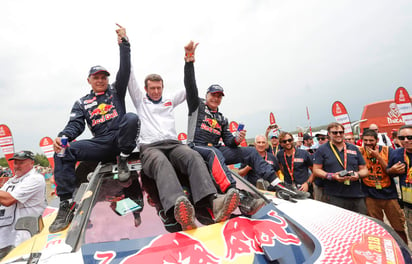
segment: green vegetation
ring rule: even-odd
[[[43,154],[35,154],[35,164],[44,167],[48,167],[49,165],[49,163],[47,157]],[[4,158],[0,158],[0,166],[5,167],[9,167],[8,164],[7,160],[3,157]]]

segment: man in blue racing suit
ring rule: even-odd
[[[125,100],[126,91],[129,79],[131,66],[130,59],[130,45],[124,28],[119,25],[117,32],[120,51],[120,64],[115,83],[109,85],[109,72],[101,66],[93,66],[89,72],[88,81],[92,89],[90,93],[75,102],[70,115],[70,119],[66,126],[58,135],[53,144],[56,153],[54,157],[55,167],[54,173],[57,186],[57,194],[60,199],[59,210],[55,219],[49,228],[51,234],[65,229],[72,220],[75,206],[72,197],[76,187],[75,167],[76,161],[101,161],[106,162],[115,160],[118,154],[118,175],[120,181],[126,181],[129,176],[127,164],[127,158],[136,146],[136,141],[140,128],[140,121],[137,115],[132,113],[126,113]],[[85,121],[94,137],[87,140],[80,140],[73,142],[85,129]],[[61,137],[65,135],[70,143],[66,149],[61,146]],[[65,152],[63,158],[59,155],[62,150]]]
[[[271,182],[277,176],[274,170],[258,153],[255,148],[249,147],[238,147],[239,143],[245,138],[246,132],[241,130],[237,138],[233,136],[228,127],[228,121],[218,109],[224,94],[223,88],[217,84],[212,85],[208,88],[205,100],[198,97],[198,89],[196,84],[194,68],[194,54],[197,44],[190,42],[185,48],[186,54],[185,58],[184,79],[189,114],[188,137],[188,144],[195,150],[200,153],[207,163],[219,191],[223,193],[236,186],[236,182],[233,178],[229,169],[225,164],[231,164],[242,163],[251,166],[258,176]],[[247,206],[248,210],[241,210],[247,214],[253,214],[264,205],[264,202],[255,199],[251,205]],[[226,146],[222,146],[219,142],[221,138]],[[243,201],[241,195],[240,209]]]

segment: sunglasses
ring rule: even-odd
[[[285,140],[282,140],[281,143],[286,144],[288,141],[289,143],[293,142],[293,139],[289,139]]]
[[[408,135],[406,136],[398,136],[398,139],[401,140],[405,140],[406,137],[408,140],[412,140],[412,135]]]
[[[329,131],[334,135],[341,134],[341,135],[344,134],[344,131]]]
[[[321,140],[326,140],[328,138],[324,137],[319,137],[316,139]]]

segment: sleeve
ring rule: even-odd
[[[279,171],[281,169],[280,166],[278,159],[274,156],[272,155],[274,158],[274,164],[273,165],[275,172]]]
[[[356,153],[357,151],[358,165],[365,165],[366,163],[361,153],[357,147],[355,147]]]
[[[40,193],[45,191],[45,183],[40,180],[42,179],[38,177],[34,177],[34,175],[31,175],[25,179],[20,183],[16,185],[16,186],[10,194],[17,200],[21,203],[25,203],[30,199]]]
[[[313,160],[313,164],[317,164],[319,165],[323,164],[324,159],[323,154],[323,148],[320,148],[315,152]]]
[[[223,116],[222,128],[222,132],[221,137],[225,145],[229,147],[237,147],[238,144],[236,144],[235,138],[229,130],[229,124],[227,118],[224,118]]]
[[[120,55],[120,64],[119,69],[116,76],[116,81],[114,85],[114,86],[119,97],[123,102],[124,104],[126,92],[130,76],[131,69],[130,50],[130,43],[127,41],[125,41],[120,44],[119,43]]]
[[[186,92],[185,90],[181,90],[177,92],[176,92],[172,98],[174,108],[175,107],[179,105],[185,101],[186,99]]]
[[[313,166],[313,161],[309,153],[305,151],[306,152],[305,155],[304,161],[305,163],[308,167]]]
[[[75,139],[80,135],[82,134],[85,128],[85,119],[84,112],[81,107],[80,100],[76,101],[72,108],[69,121],[64,129],[57,135],[60,137],[64,135],[67,136],[69,141],[71,141]]]
[[[186,62],[184,68],[184,83],[186,91],[188,108],[188,114],[190,115],[198,108],[200,103],[198,93],[198,89],[196,83],[194,68],[194,66],[193,62]]]
[[[130,77],[129,79],[128,88],[129,94],[136,109],[138,109],[139,103],[142,101],[143,93],[138,84],[135,77],[133,67],[131,67]]]

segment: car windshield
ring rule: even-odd
[[[148,202],[148,194],[143,192],[144,198],[139,197],[139,181],[136,174],[131,183],[124,184],[112,178],[112,174],[107,174],[102,177],[96,189],[95,201],[92,206],[89,218],[85,229],[84,238],[84,243],[93,243],[133,239],[156,236],[162,234],[168,233],[155,207],[155,204],[152,200],[150,205]],[[135,203],[130,204],[130,200],[138,202],[140,198],[140,205],[144,199],[144,205],[141,211],[137,208],[134,212],[127,212]],[[245,185],[239,182],[238,187],[247,188]],[[119,203],[126,204],[128,208],[122,208]],[[197,220],[196,222],[198,227],[202,226]],[[240,214],[238,209],[233,213]]]

